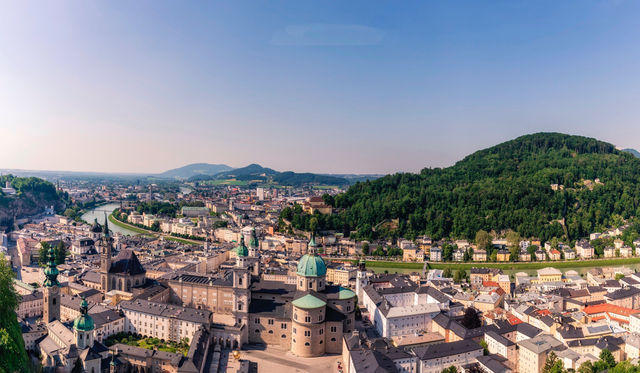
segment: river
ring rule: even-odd
[[[81,218],[86,222],[92,224],[97,217],[98,222],[103,225],[105,221],[105,211],[107,215],[112,213],[115,209],[121,206],[117,203],[110,203],[105,205],[99,206],[83,214]],[[122,227],[116,225],[110,222],[109,228],[112,232],[117,233],[115,232],[125,235],[138,235],[138,233]]]

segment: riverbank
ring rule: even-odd
[[[447,263],[437,262],[428,262],[427,269],[442,269],[449,268],[453,270],[458,269],[469,270],[474,267],[495,268],[512,271],[523,270],[533,270],[547,267],[562,268],[568,269],[584,267],[595,267],[616,266],[640,264],[640,257],[634,257],[630,258],[617,258],[586,260],[564,261],[529,262],[507,262],[503,263],[483,262],[469,262],[465,263],[451,262]],[[423,267],[423,263],[394,262],[390,261],[367,261],[365,265],[369,268],[404,269],[420,271]],[[357,264],[357,260],[343,260],[352,262]]]
[[[204,244],[204,242],[186,239],[171,236],[148,230],[143,229],[120,221],[115,218],[112,213],[108,217],[109,221],[115,225],[135,232],[146,236],[155,237],[163,237],[164,239],[184,244],[193,245],[200,245]]]

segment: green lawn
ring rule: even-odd
[[[621,258],[607,259],[585,260],[550,262],[509,262],[503,263],[483,262],[459,263],[455,262],[441,263],[429,262],[427,268],[432,269],[443,269],[447,268],[468,270],[473,267],[499,268],[505,270],[521,270],[538,269],[547,267],[562,268],[566,268],[606,266],[611,266],[640,263],[640,257],[634,257],[632,258]],[[372,268],[391,268],[414,269],[419,270],[423,268],[423,263],[392,262],[384,261],[367,261],[366,266]],[[351,261],[357,263],[356,259]]]
[[[150,350],[156,350],[182,354],[186,356],[189,348],[189,343],[187,338],[186,338],[180,342],[164,341],[157,338],[145,337],[136,337],[136,336],[123,333],[119,333],[109,337],[105,341],[105,346],[111,346],[118,343],[144,348]]]

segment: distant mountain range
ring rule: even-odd
[[[218,173],[213,175],[196,175],[189,178],[188,181],[216,181],[233,180],[241,182],[272,183],[280,185],[295,186],[299,186],[307,184],[340,185],[348,185],[349,181],[345,178],[328,175],[324,175],[311,173],[298,173],[290,171],[281,172],[268,168],[263,167],[258,164],[251,164],[247,166]]]
[[[169,170],[159,174],[155,175],[155,176],[163,178],[167,178],[188,179],[193,177],[202,175],[206,176],[210,176],[215,175],[222,172],[234,169],[228,165],[222,164],[194,163],[181,167]]]
[[[628,148],[626,149],[622,149],[623,152],[627,152],[633,155],[638,158],[640,158],[640,152],[634,149]]]

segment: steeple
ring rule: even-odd
[[[55,261],[55,253],[53,247],[50,247],[48,251],[48,261],[46,267],[44,271],[46,279],[43,284],[45,287],[49,287],[58,286],[59,284],[57,277],[59,273]]]
[[[105,220],[103,232],[105,237],[109,237],[108,219],[107,213],[105,211],[104,216],[105,214]]]
[[[82,301],[80,307],[80,316],[76,318],[73,325],[74,333],[76,337],[76,344],[78,348],[82,349],[93,346],[93,331],[95,327],[94,322],[92,318],[88,313],[88,303],[84,297],[82,297]]]
[[[316,255],[317,253],[317,244],[315,240],[315,231],[312,235],[310,240],[308,244],[308,254],[311,255]]]

